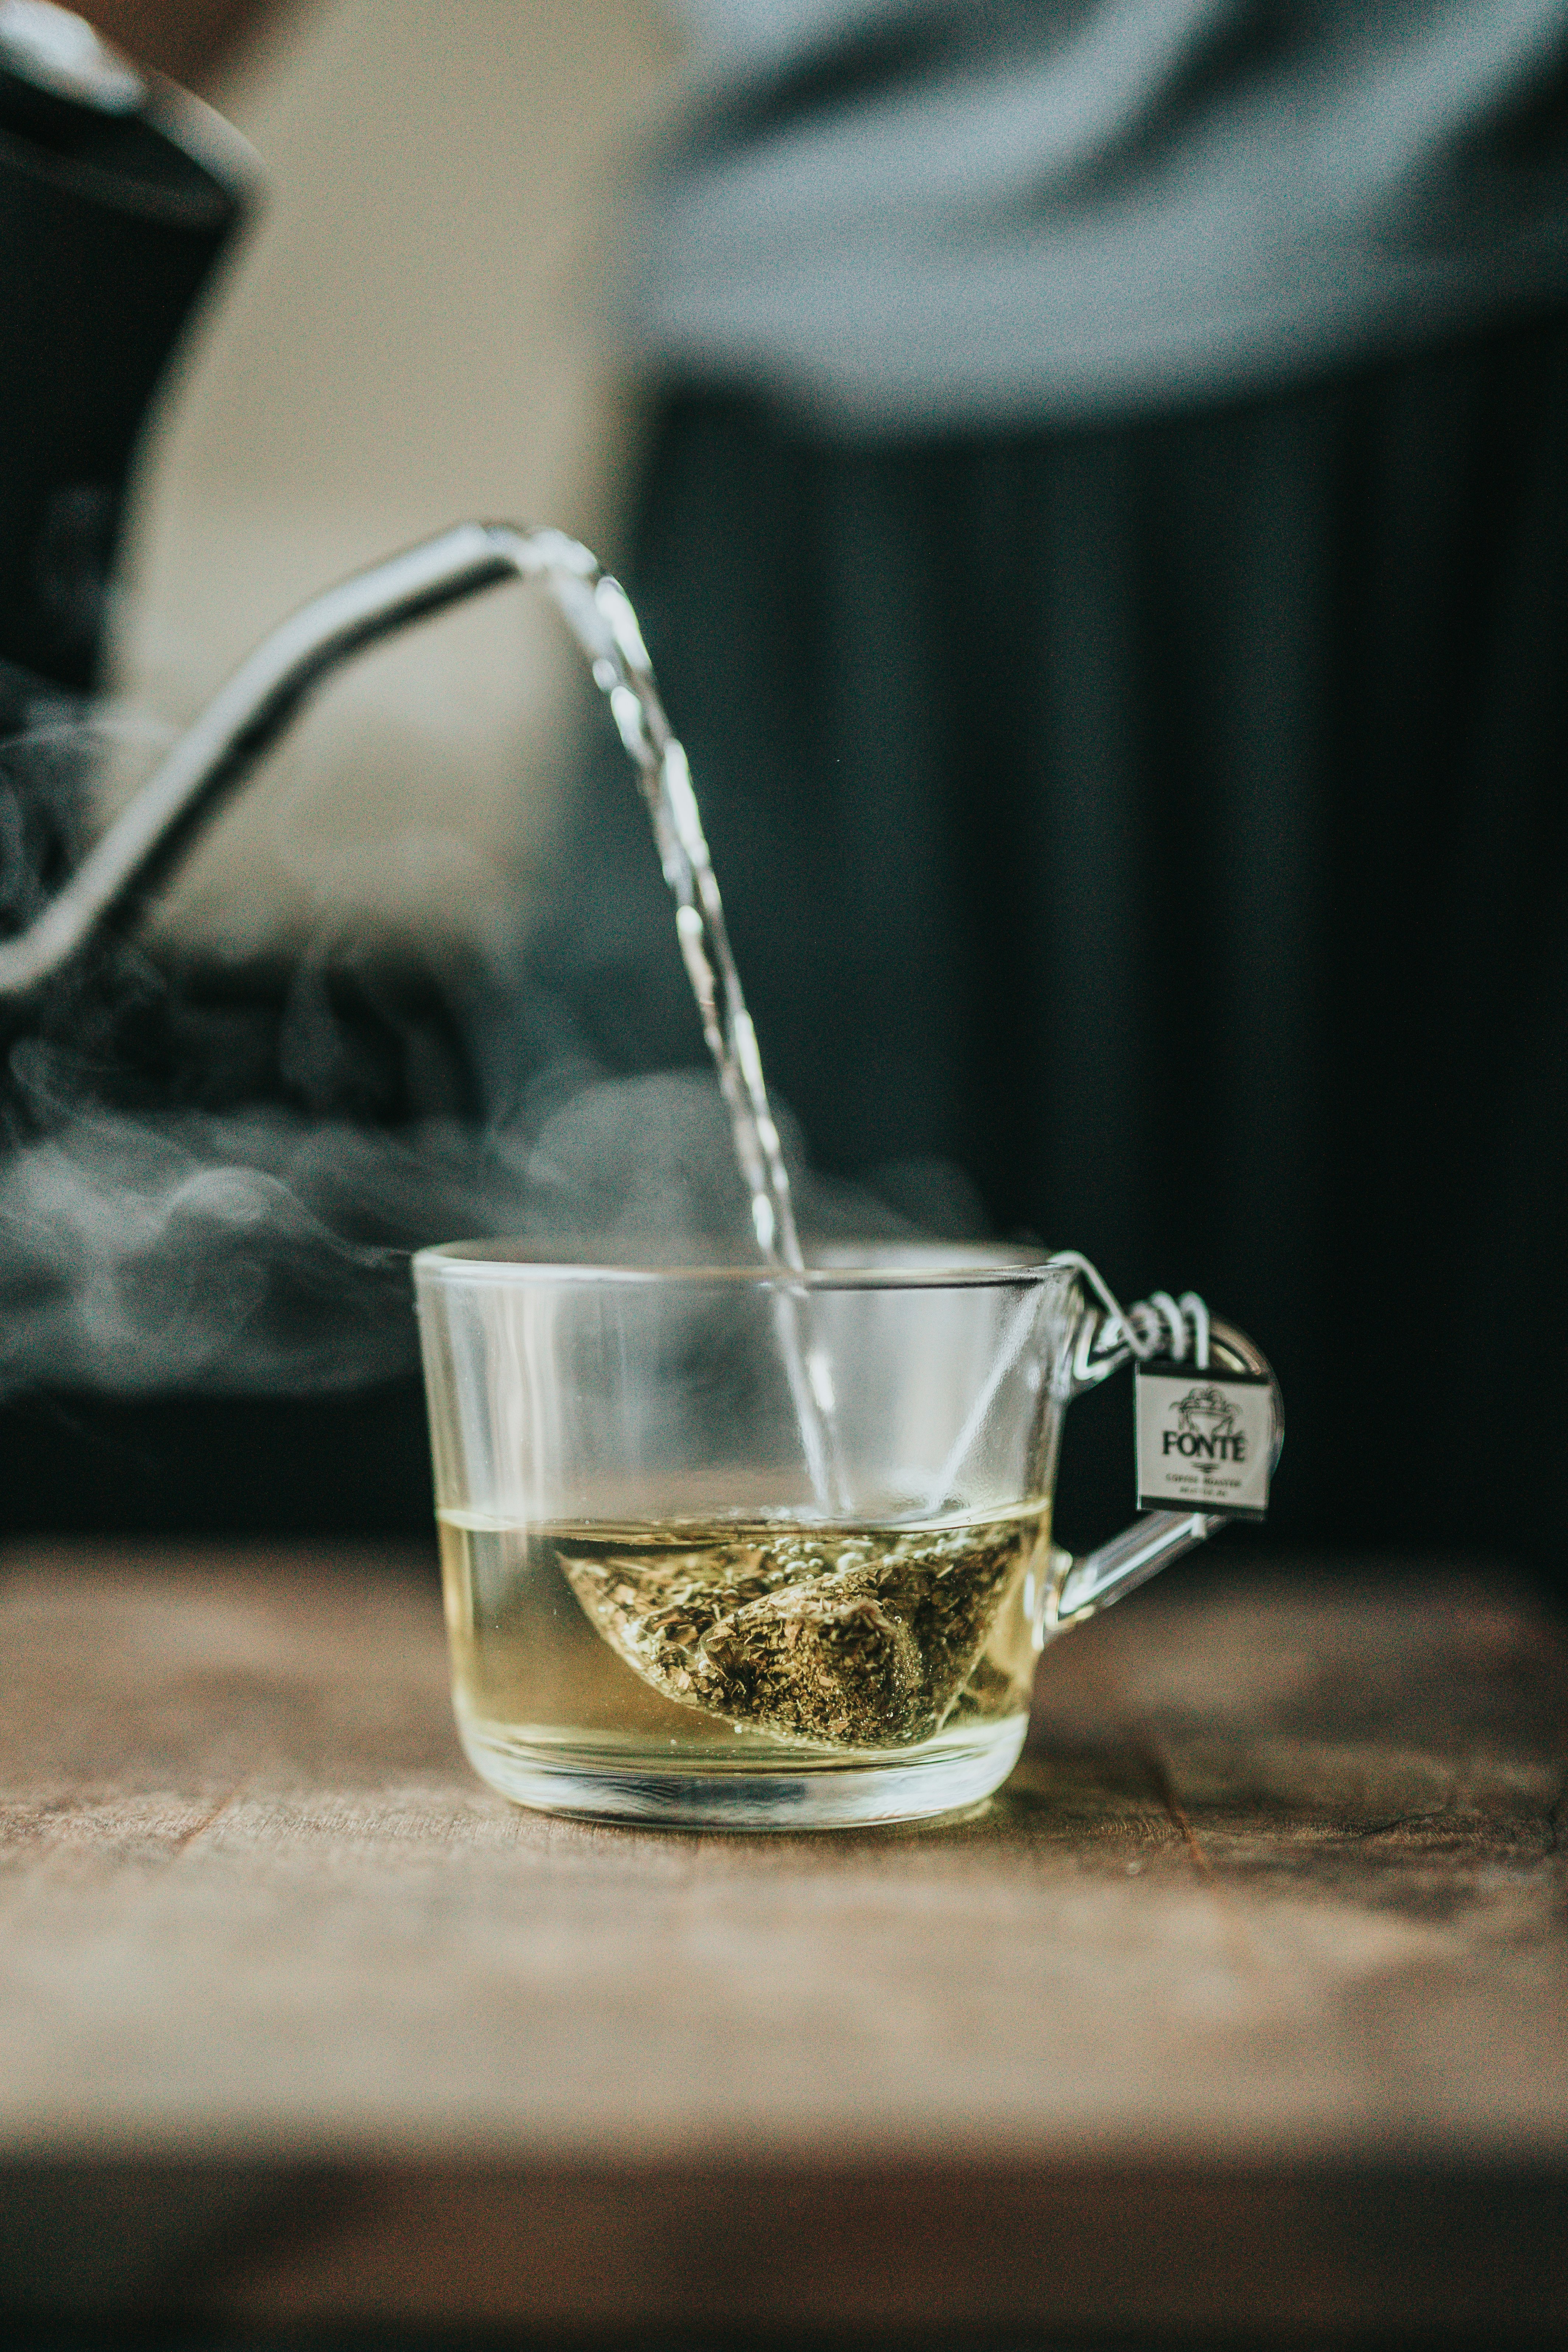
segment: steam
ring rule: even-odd
[[[0,1167],[0,1395],[41,1383],[132,1394],[174,1390],[260,1393],[322,1393],[359,1387],[412,1369],[416,1355],[408,1269],[410,1252],[433,1241],[523,1233],[559,1247],[674,1248],[684,1236],[748,1263],[755,1251],[719,1089],[705,1075],[670,1074],[578,1085],[531,1132],[433,1121],[399,1135],[264,1106],[231,1115],[181,1113],[132,1117],[101,1108],[78,1110],[44,1137],[15,1145]],[[791,1137],[805,1223],[815,1239],[909,1234],[910,1224],[875,1197],[809,1174]],[[572,1078],[548,1072],[554,1094]]]
[[[237,1061],[232,1032],[208,1026],[144,950],[120,940],[64,977],[21,1034],[0,1048],[0,1397],[41,1385],[132,1395],[168,1391],[318,1394],[360,1388],[413,1369],[417,1358],[408,1257],[430,1242],[521,1234],[558,1250],[678,1251],[684,1240],[746,1264],[755,1256],[749,1207],[718,1085],[706,1070],[615,1080],[599,1069],[557,1000],[527,991],[522,942],[515,928],[494,940],[467,1008],[468,1058],[483,1067],[498,1113],[487,1121],[454,1117],[427,1036],[405,1041],[415,1103],[386,1118],[366,1071],[377,1058],[334,1013],[324,950],[301,959],[271,1043],[270,1083],[250,1090],[289,1097],[225,1107]],[[34,915],[79,848],[81,799],[96,732],[66,719],[0,749],[0,928],[13,929]],[[886,1201],[813,1174],[787,1116],[781,1123],[804,1235],[812,1241],[978,1227],[956,1172],[928,1163],[889,1171]]]
[[[133,1118],[105,1112],[80,1114],[47,1138],[16,1149],[0,1175],[0,1394],[40,1383],[135,1393],[171,1389],[306,1393],[355,1388],[408,1369],[414,1357],[407,1254],[451,1219],[454,1232],[495,1232],[521,1190],[501,1155],[453,1130],[405,1140],[340,1123],[311,1123],[270,1107],[235,1116]]]

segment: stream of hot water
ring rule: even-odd
[[[636,613],[619,583],[600,572],[586,550],[552,530],[519,534],[518,569],[542,581],[590,662],[595,684],[605,695],[648,811],[662,869],[674,899],[678,940],[730,1118],[739,1171],[748,1192],[753,1233],[761,1253],[783,1270],[805,1272],[786,1165],[684,748],[668,727]],[[775,1306],[779,1342],[815,1500],[824,1511],[837,1508],[844,1500],[834,1438],[832,1374],[826,1356],[803,1337],[804,1290],[781,1283]]]

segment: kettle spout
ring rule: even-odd
[[[547,587],[592,663],[608,662],[617,680],[635,671],[642,688],[647,660],[639,640],[629,641],[624,616],[630,611],[587,550],[558,531],[472,522],[455,527],[322,593],[283,623],[255,649],[164,758],[153,775],[28,928],[0,944],[0,1010],[14,1015],[106,925],[132,919],[294,718],[314,687],[357,653],[402,628],[510,578],[538,581]]]

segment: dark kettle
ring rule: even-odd
[[[16,733],[95,684],[102,652],[106,587],[114,562],[126,478],[153,394],[215,266],[247,212],[257,176],[247,144],[205,105],[162,79],[137,72],[79,18],[45,0],[0,0],[0,737]]]

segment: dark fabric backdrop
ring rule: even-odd
[[[855,1175],[922,1153],[951,1156],[973,1176],[993,1224],[1089,1252],[1123,1297],[1194,1284],[1263,1343],[1282,1375],[1290,1433],[1273,1525],[1284,1538],[1489,1549],[1559,1570],[1557,1455],[1564,1407],[1564,1041],[1568,1034],[1568,326],[1558,318],[1254,404],[1114,429],[862,449],[822,445],[747,400],[673,394],[654,436],[628,575],[675,726],[687,742],[768,1070],[826,1168]],[[700,1057],[644,816],[610,748],[584,789],[564,914],[541,960],[616,1067]],[[1121,1382],[1069,1434],[1069,1518],[1109,1523],[1126,1514],[1131,1407]]]

